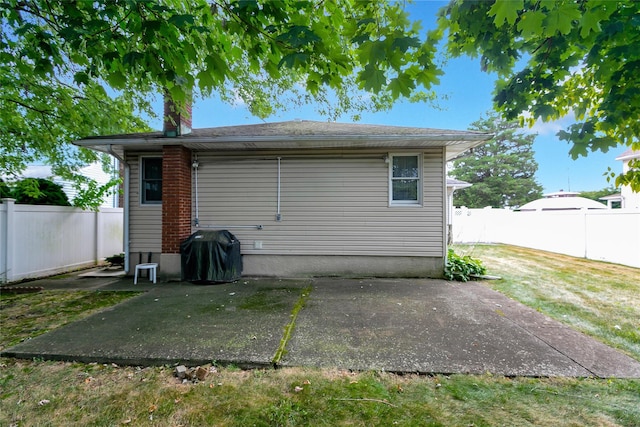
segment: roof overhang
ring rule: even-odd
[[[622,194],[618,193],[610,195],[607,196],[601,197],[600,196],[599,200],[616,202],[620,202],[623,201],[623,197]]]
[[[614,159],[618,161],[623,161],[630,160],[636,158],[640,158],[640,151],[629,149],[619,156]]]
[[[446,180],[446,184],[447,188],[452,190],[453,191],[466,188],[471,187],[473,184],[463,181],[451,178],[447,178]]]
[[[305,124],[312,123],[314,127],[296,127],[296,122],[275,123],[280,128],[272,128],[267,125],[248,125],[222,128],[196,129],[190,134],[176,137],[166,137],[160,132],[109,136],[91,137],[73,142],[79,146],[123,157],[126,152],[156,152],[162,150],[163,146],[183,146],[194,151],[249,151],[323,149],[340,149],[381,148],[392,150],[419,149],[434,147],[446,147],[446,159],[450,160],[460,155],[467,150],[491,139],[493,135],[479,132],[451,131],[422,128],[411,128],[350,124],[346,125],[316,122],[301,122]],[[315,127],[316,123],[322,125],[322,130]],[[294,124],[283,128],[282,124]],[[332,127],[337,131],[332,134]]]

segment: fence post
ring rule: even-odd
[[[101,256],[102,242],[102,237],[103,228],[101,223],[102,221],[102,216],[99,210],[94,213],[95,214],[94,218],[95,224],[95,263],[98,264],[100,260]]]
[[[15,199],[9,198],[3,198],[2,201],[3,210],[5,210],[4,223],[0,224],[3,228],[3,234],[5,237],[1,243],[3,245],[0,251],[3,255],[4,259],[3,258],[4,271],[0,271],[3,284],[12,281],[14,276],[14,243],[14,217]]]

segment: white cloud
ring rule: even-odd
[[[233,91],[234,96],[233,97],[231,104],[233,108],[242,108],[246,107],[247,103],[246,102],[241,96],[239,90],[236,88],[234,88]]]
[[[547,135],[555,135],[559,131],[565,129],[576,121],[573,111],[570,111],[568,114],[559,119],[553,121],[545,122],[540,119],[536,120],[536,121],[532,127],[526,127],[522,128],[524,133],[533,134],[537,134],[542,136]],[[522,115],[530,118],[530,113],[526,113]]]

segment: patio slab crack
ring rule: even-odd
[[[272,361],[273,366],[277,367],[282,359],[282,358],[287,352],[286,348],[288,343],[291,338],[299,312],[303,309],[306,304],[313,289],[311,285],[302,290],[301,295],[292,310],[289,323],[285,326],[283,335]]]

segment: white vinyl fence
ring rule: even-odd
[[[84,211],[77,208],[57,206],[40,206],[16,204],[12,199],[3,199],[0,205],[0,284],[28,278],[39,277],[54,274],[84,266],[93,265],[109,256],[123,252],[123,208],[103,208],[98,212]]]
[[[542,250],[595,260],[605,261],[640,268],[640,209],[625,209],[515,212],[507,209],[476,209],[456,208],[453,213],[452,224],[453,243],[502,243]]]

